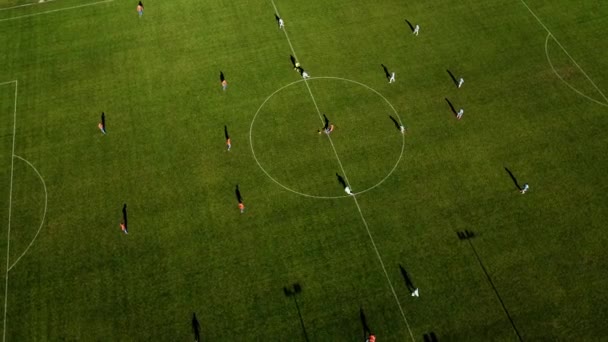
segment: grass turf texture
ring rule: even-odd
[[[384,342],[410,338],[353,199],[323,200],[301,197],[276,186],[257,166],[248,143],[250,124],[257,109],[273,91],[300,78],[289,66],[290,47],[274,22],[272,3],[151,1],[140,20],[133,4],[120,1],[0,22],[0,81],[19,80],[15,153],[30,161],[45,179],[49,196],[44,228],[31,249],[9,273],[6,330],[7,341],[48,340],[186,340],[191,338],[190,318],[196,311],[204,339],[226,341],[270,339],[283,341],[304,339],[295,305],[282,288],[297,282],[303,287],[297,299],[310,341],[355,341],[363,337],[358,309],[363,308],[370,326]],[[337,76],[362,82],[384,94],[409,128],[403,158],[392,176],[375,189],[357,198],[416,339],[433,330],[441,340],[513,340],[517,337],[467,243],[458,240],[455,232],[467,229],[478,233],[473,242],[523,339],[595,340],[607,335],[606,254],[606,149],[607,109],[576,94],[555,75],[546,59],[548,54],[556,71],[577,90],[601,102],[602,96],[551,38],[545,50],[546,32],[520,1],[430,1],[413,4],[400,1],[296,2],[276,1],[300,62],[312,76]],[[341,171],[326,137],[315,134],[321,123],[304,83],[298,83],[270,99],[254,123],[252,139],[259,162],[281,183],[312,195],[343,196],[334,174]],[[402,138],[388,118],[388,106],[372,93],[342,81],[313,80],[309,84],[320,108],[338,127],[331,137],[355,193],[383,179],[399,156]],[[534,11],[602,91],[608,89],[606,51],[607,9],[598,2],[528,1]],[[9,255],[11,264],[24,251],[39,227],[44,199],[41,181],[26,163],[15,158]],[[5,275],[11,162],[14,84],[0,85],[0,218],[2,223],[0,274]],[[83,1],[59,1],[0,12],[1,19],[82,5]],[[409,297],[397,265],[404,264],[420,290],[421,298]],[[130,236],[122,235],[118,226],[122,202],[128,203]],[[532,188],[525,197],[516,192],[504,166]],[[452,118],[444,97],[466,110],[462,121]],[[239,215],[233,189],[239,183],[248,211]],[[106,112],[108,135],[102,137],[96,127],[101,110]],[[379,63],[397,73],[397,83],[388,86]],[[456,90],[445,70],[466,78],[464,88]],[[234,149],[224,152],[223,125],[229,128]],[[420,36],[412,37],[404,18],[421,25]],[[222,69],[230,85],[224,94],[218,80]],[[0,1],[4,8],[24,3],[17,1]]]

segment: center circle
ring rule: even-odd
[[[397,112],[393,106],[384,96],[374,89],[360,82],[338,77],[313,77],[306,80],[302,79],[288,84],[278,89],[268,96],[260,106],[256,112],[251,122],[249,136],[251,150],[255,161],[263,172],[275,183],[286,190],[299,195],[312,198],[325,199],[333,199],[346,197],[350,197],[345,194],[341,195],[327,196],[320,194],[314,194],[309,192],[296,190],[293,186],[287,186],[285,181],[280,181],[271,175],[272,171],[267,170],[262,164],[258,158],[255,151],[253,139],[254,124],[259,115],[265,107],[272,107],[268,104],[278,93],[285,92],[289,96],[289,88],[303,82],[311,82],[306,84],[307,90],[292,91],[293,101],[287,102],[279,102],[279,110],[284,113],[287,112],[288,117],[275,115],[268,120],[268,126],[271,133],[280,133],[284,139],[288,144],[293,142],[285,139],[289,139],[293,134],[294,130],[281,131],[286,127],[292,127],[294,121],[302,121],[303,116],[298,111],[303,112],[302,107],[298,107],[301,101],[307,100],[310,104],[311,108],[307,112],[314,112],[309,116],[305,116],[305,118],[319,123],[313,125],[309,122],[305,122],[309,130],[314,127],[315,130],[310,132],[313,139],[317,133],[316,129],[322,126],[322,113],[327,113],[323,110],[328,107],[327,115],[332,124],[334,123],[333,119],[337,113],[352,110],[356,111],[358,106],[363,103],[366,106],[371,106],[370,102],[368,98],[370,92],[382,100],[380,107],[386,107],[384,111],[378,114],[378,105],[373,105],[373,112],[382,116],[370,117],[364,116],[363,119],[373,119],[371,123],[363,122],[364,127],[359,127],[359,130],[363,129],[376,132],[376,134],[381,134],[386,138],[390,138],[394,139],[393,134],[401,136],[401,148],[396,161],[386,175],[378,181],[364,189],[359,191],[357,188],[357,180],[353,180],[355,184],[349,184],[353,190],[353,194],[358,195],[376,188],[392,175],[400,162],[405,148],[405,138],[389,120],[389,115],[394,115],[398,122],[402,122]],[[360,89],[364,89],[368,95],[362,94],[354,98],[350,99],[341,107],[339,102],[336,110],[332,110],[331,105],[336,96],[343,95],[338,92],[320,92],[323,102],[321,103],[328,106],[322,108],[318,107],[318,97],[314,97],[313,90],[309,85],[321,80],[329,80],[345,82],[350,86],[356,86]],[[342,169],[341,155],[334,150],[336,145],[333,140],[333,136],[348,134],[348,120],[335,121],[336,129],[328,138],[332,138],[331,146],[326,146],[323,148],[316,148],[315,154],[325,152],[325,161],[329,161],[328,153],[332,155],[338,171]],[[274,161],[284,156],[275,149],[283,146],[281,139],[277,135],[277,139],[266,142],[266,146],[263,146],[262,151],[267,152],[271,157],[270,161]],[[303,158],[306,160],[299,160],[297,155],[290,156],[291,160],[297,160],[297,162],[302,163],[302,167],[309,167],[314,160],[309,158]],[[295,127],[298,133],[305,132],[308,134],[304,127]],[[322,133],[317,138],[327,140],[326,134]],[[302,169],[295,165],[293,171],[302,172]],[[384,153],[379,153],[377,157],[384,158]],[[362,143],[367,143],[363,136]],[[331,177],[335,178],[332,173],[327,175]],[[348,179],[348,174],[343,176]],[[296,108],[284,108],[291,106]],[[271,108],[267,111],[272,111],[273,108]],[[330,96],[332,101],[328,101]],[[349,129],[353,130],[352,125]],[[318,159],[323,160],[322,156]],[[365,155],[363,159],[367,160]],[[369,114],[366,110],[365,114]],[[337,189],[337,181],[335,181]],[[366,108],[359,108],[361,110]]]

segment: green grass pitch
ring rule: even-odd
[[[440,341],[518,341],[600,341],[608,336],[607,222],[608,70],[608,8],[600,1],[531,0],[327,1],[274,0],[290,38],[275,25],[273,1],[146,0],[143,18],[136,16],[136,1],[59,0],[47,1],[0,0],[0,301],[2,341],[192,341],[191,315],[196,312],[203,341],[363,341],[362,310],[378,341],[420,341],[432,331]],[[304,83],[289,63],[291,51],[313,78]],[[337,127],[330,137],[316,132],[323,125],[319,114],[324,112]],[[421,296],[410,296],[398,267],[406,268]],[[123,202],[129,206],[129,236],[119,230]],[[356,196],[347,197],[334,174],[345,175]],[[531,190],[520,195],[504,167]],[[409,130],[403,137],[388,117],[397,115]],[[234,192],[238,183],[247,209],[240,215]],[[101,111],[106,112],[107,136],[96,129]],[[396,72],[396,83],[388,84],[380,64]],[[456,121],[444,98],[466,113]],[[286,297],[283,287],[302,286],[296,297]],[[225,152],[224,124],[231,135],[232,151]],[[473,240],[458,240],[457,231],[475,231]],[[413,36],[404,19],[421,26],[419,36]],[[447,71],[466,80],[458,90]],[[225,74],[229,89],[221,91],[219,71]]]

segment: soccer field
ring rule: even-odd
[[[136,13],[137,2],[110,0],[0,0],[0,301],[2,341],[192,341],[197,329],[202,341],[364,341],[371,331],[380,341],[427,341],[432,334],[440,341],[599,341],[608,338],[607,252],[608,192],[607,168],[608,126],[608,8],[602,1],[528,0],[490,1],[350,1],[294,0],[228,1],[146,0],[143,17]],[[123,203],[128,206],[128,235],[120,230]],[[303,79],[289,61],[292,55],[312,78]],[[321,133],[324,113],[335,128],[330,134]],[[235,192],[238,184],[245,212],[240,213]],[[336,175],[342,177],[354,194],[347,196]],[[104,111],[107,135],[96,128]],[[278,29],[275,13],[285,20],[285,29]],[[389,84],[381,65],[397,79]],[[389,116],[408,129],[403,135]],[[228,87],[222,91],[220,71],[225,75]],[[233,146],[226,150],[225,127]],[[421,27],[415,36],[407,22]],[[525,183],[531,188],[523,195],[518,191]]]

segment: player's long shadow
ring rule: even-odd
[[[193,313],[192,320],[192,327],[194,335],[194,340],[195,342],[199,342],[200,340],[200,324],[198,321],[195,313]]]
[[[438,340],[434,332],[430,332],[428,335],[426,334],[423,335],[424,341],[425,342],[437,342]]]
[[[453,81],[453,83],[457,86],[458,86],[458,82],[454,75],[450,72],[452,71],[446,69],[447,72],[450,76]]]
[[[309,341],[301,312],[298,303],[296,296],[302,291],[301,286],[299,283],[295,283],[294,285],[293,283],[293,290],[289,288],[285,287],[283,288],[285,296],[290,297],[292,297],[294,300],[300,321],[305,341],[307,342]]]
[[[128,228],[127,213],[127,207],[126,202],[123,206],[122,210],[123,218],[123,222],[126,228],[127,226]]]
[[[362,308],[360,308],[360,318],[363,329],[364,339],[365,341],[365,339],[371,332],[370,328],[369,328],[365,314]]]
[[[385,73],[386,78],[389,79],[390,79],[391,75],[389,71],[385,65],[381,64],[381,66],[382,66]]]
[[[290,60],[294,69],[296,68],[296,61],[293,55],[290,55]]]
[[[412,292],[416,290],[416,289],[411,280],[407,272],[400,263],[399,265],[400,271],[406,285],[406,286],[410,292]]]
[[[504,168],[508,174],[509,174],[511,178],[518,190],[521,190],[521,188],[516,178],[512,173],[507,167],[504,167]]]
[[[224,75],[222,71],[220,71],[220,80],[222,83],[225,79]]]
[[[413,33],[414,30],[414,27],[413,26],[406,18],[405,21],[408,25]]]
[[[240,203],[242,203],[242,197],[239,189],[239,185],[237,184],[236,186],[235,193],[237,200]]]
[[[343,186],[341,187],[346,188],[346,186],[347,186],[345,181],[337,172],[336,175],[338,182]]]
[[[393,122],[395,126],[398,129],[396,130],[401,130],[399,122],[392,116],[390,114],[389,117]]]
[[[228,139],[229,139],[229,136],[226,124],[224,127],[225,138]]]
[[[454,115],[458,114],[457,113],[453,105],[449,100],[450,99],[445,98],[446,101],[450,107],[451,110]]]

